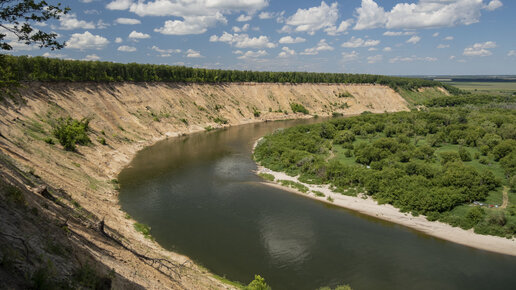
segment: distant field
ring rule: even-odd
[[[452,85],[460,89],[477,93],[503,94],[512,94],[516,93],[516,82],[444,82],[444,83]]]

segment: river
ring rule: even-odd
[[[273,289],[314,289],[324,286],[348,284],[354,289],[514,289],[516,282],[516,258],[470,248],[428,236],[404,227],[355,213],[262,184],[261,179],[252,172],[257,168],[251,157],[252,144],[259,138],[279,128],[321,121],[316,119],[249,124],[162,141],[139,152],[127,168],[120,173],[120,202],[123,209],[138,221],[152,227],[151,233],[158,243],[167,249],[186,255],[215,273],[228,279],[248,283],[257,274],[262,275]]]

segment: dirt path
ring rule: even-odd
[[[506,186],[504,186],[503,191],[503,201],[501,207],[502,209],[506,209],[508,204],[508,192],[509,188]]]

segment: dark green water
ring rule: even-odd
[[[516,258],[473,249],[430,237],[400,226],[364,216],[261,184],[260,179],[253,172],[255,165],[251,158],[251,147],[255,140],[277,128],[310,122],[306,120],[255,124],[233,127],[226,130],[202,133],[161,142],[140,152],[119,177],[121,184],[120,201],[123,209],[137,220],[152,227],[151,233],[163,247],[186,255],[218,274],[227,278],[247,283],[257,274],[264,276],[273,289],[315,289],[322,286],[333,286],[345,283],[356,289],[516,289]]]

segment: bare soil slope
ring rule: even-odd
[[[127,165],[137,151],[161,139],[217,127],[269,120],[308,117],[300,114],[294,114],[290,108],[291,103],[302,104],[313,115],[326,116],[336,112],[348,115],[369,111],[376,113],[408,110],[407,104],[401,96],[388,87],[371,85],[316,84],[259,84],[253,83],[211,84],[125,83],[29,83],[20,90],[20,96],[4,99],[0,108],[0,142],[3,188],[0,203],[0,243],[18,243],[13,252],[27,253],[28,258],[14,255],[12,270],[0,266],[0,273],[21,271],[30,277],[48,261],[52,261],[60,271],[55,271],[54,276],[65,279],[84,267],[84,261],[92,261],[98,273],[110,278],[115,288],[142,287],[154,289],[171,288],[201,289],[208,288],[230,288],[185,257],[163,249],[156,243],[137,232],[133,227],[134,221],[119,209],[116,179],[118,172]],[[57,118],[69,116],[76,119],[91,118],[89,135],[93,143],[88,146],[79,146],[77,152],[65,152],[61,146],[48,144],[44,140],[52,136],[51,122]],[[66,249],[59,260],[52,252],[52,242],[58,240]],[[13,186],[20,189],[23,199],[22,203],[12,202],[9,193]],[[37,236],[38,242],[30,241],[29,236]],[[20,226],[38,223],[42,226]],[[2,251],[2,258],[7,257],[6,251]],[[352,96],[342,97],[348,91]],[[42,191],[44,184],[48,190]],[[44,257],[39,260],[31,257]]]

